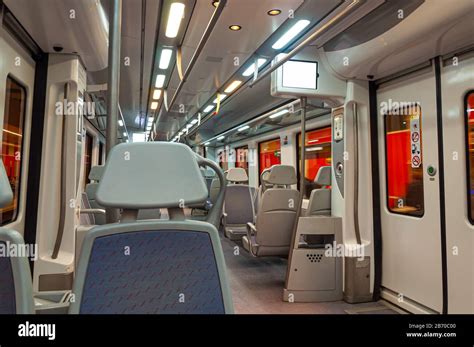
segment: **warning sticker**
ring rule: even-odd
[[[410,120],[411,155],[411,164],[412,168],[416,168],[420,167],[422,163],[421,156],[421,138],[420,133],[419,116],[414,114]]]

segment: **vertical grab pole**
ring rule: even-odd
[[[106,140],[106,148],[107,158],[112,148],[117,144],[118,120],[118,110],[120,79],[120,66],[121,44],[122,9],[122,0],[112,0],[110,6],[111,20],[109,26],[109,38],[108,61],[108,77],[107,100],[107,117]],[[107,209],[106,219],[108,224],[116,222],[118,218],[118,214],[116,209]]]
[[[306,115],[307,97],[300,97],[301,119],[301,145],[300,158],[301,162],[300,177],[299,193],[300,198],[297,205],[295,220],[293,228],[292,236],[289,253],[287,273],[285,283],[285,288],[289,288],[288,287],[289,274],[291,265],[291,259],[293,254],[293,250],[296,242],[299,242],[299,240],[295,240],[297,233],[298,221],[301,213],[302,207],[302,202],[304,197],[305,181],[305,158],[306,126]]]

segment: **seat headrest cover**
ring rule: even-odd
[[[0,160],[0,208],[7,206],[12,202],[13,198],[13,194],[9,180],[7,174],[5,170],[4,165],[2,160]]]
[[[96,200],[99,204],[108,207],[131,209],[158,208],[173,208],[186,206],[206,201],[208,194],[207,186],[199,168],[196,156],[185,144],[157,142],[147,142],[145,143],[126,143],[115,146],[110,153],[104,172],[97,191]]]
[[[90,171],[88,176],[89,180],[98,181],[100,181],[102,177],[104,169],[104,167],[103,165],[99,165],[97,166],[93,166]]]
[[[331,185],[331,166],[324,166],[319,168],[317,175],[314,182],[320,185],[325,186]]]
[[[228,171],[226,179],[231,182],[247,182],[248,180],[248,176],[244,168],[230,168]]]
[[[292,166],[288,165],[275,165],[271,167],[270,173],[266,179],[266,183],[277,185],[289,185],[297,183],[297,179],[295,170]]]

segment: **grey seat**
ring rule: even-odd
[[[255,214],[257,214],[258,213],[259,203],[261,201],[262,197],[263,194],[266,189],[272,187],[268,184],[267,179],[270,172],[270,168],[264,169],[260,175],[260,185],[256,191],[254,200]]]
[[[87,208],[94,209],[105,209],[97,203],[96,199],[96,195],[99,183],[101,179],[103,174],[104,166],[99,165],[97,166],[93,166],[91,169],[88,177],[91,182],[86,185],[85,190],[86,195],[88,200],[85,204],[90,206]],[[93,224],[102,225],[106,223],[105,215],[95,215],[94,218],[94,223],[90,223]]]
[[[323,188],[313,190],[310,195],[306,216],[325,215],[331,215],[331,188],[325,188],[331,185],[331,166],[324,166],[319,169],[316,177],[314,182],[319,185],[323,187]]]
[[[288,256],[300,195],[298,191],[289,187],[293,184],[296,184],[297,180],[295,170],[292,166],[284,165],[273,165],[265,181],[269,184],[274,186],[265,190],[260,201],[255,224],[251,223],[247,223],[247,233],[242,239],[243,247],[253,255],[257,257],[264,256]]]
[[[255,213],[254,206],[254,201],[255,189],[246,184],[248,181],[248,177],[246,171],[242,168],[232,168],[228,170],[227,177],[228,184],[225,199],[223,219],[224,229],[225,236],[232,240],[240,240],[246,233],[246,223],[253,222]]]
[[[8,251],[5,256],[0,256],[0,314],[34,314],[34,303],[33,298],[31,276],[28,258],[23,255],[17,255],[10,257]],[[13,246],[18,249],[24,246],[24,241],[21,235],[17,231],[5,228],[0,228],[0,247],[6,251]],[[13,195],[9,181],[4,168],[3,161],[0,160],[0,207],[4,207],[10,204],[13,198]]]
[[[306,212],[306,216],[331,216],[331,189],[326,187],[331,186],[331,166],[324,166],[319,169],[314,182],[323,188],[319,189],[315,189],[311,192]],[[303,244],[308,247],[311,246],[324,244],[328,243],[324,236],[318,235],[303,235]]]
[[[120,144],[111,151],[97,191],[97,200],[99,204],[108,208],[123,208],[120,223],[96,226],[85,236],[73,286],[76,299],[70,306],[70,313],[99,314],[155,314],[159,313],[174,314],[217,314],[234,312],[228,284],[224,259],[217,230],[211,223],[184,219],[182,204],[202,203],[207,197],[208,193],[204,179],[198,167],[205,161],[199,159],[185,144],[149,142]],[[138,209],[168,208],[169,220],[137,221]],[[126,152],[131,160],[123,160]]]

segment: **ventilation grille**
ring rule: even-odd
[[[306,254],[306,256],[311,263],[317,263],[321,262],[322,259],[324,255],[322,254],[313,254],[310,253]]]

